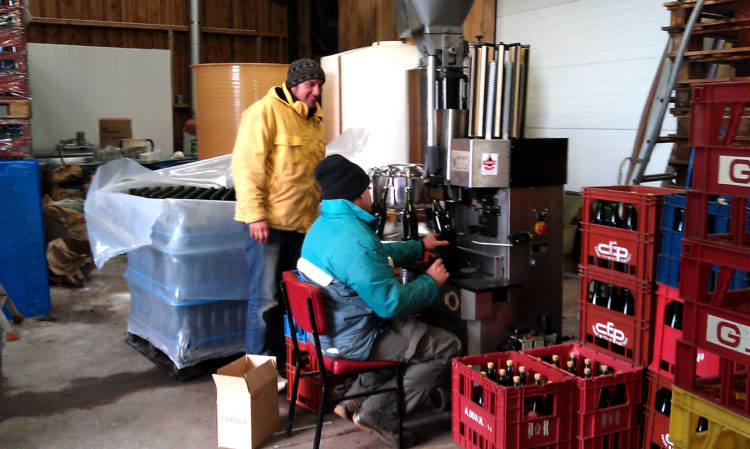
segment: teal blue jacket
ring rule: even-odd
[[[307,233],[301,252],[303,257],[338,281],[325,288],[327,311],[330,329],[328,337],[321,340],[322,349],[336,348],[329,355],[358,359],[366,359],[372,344],[386,324],[387,319],[403,317],[422,310],[431,304],[438,295],[438,285],[429,275],[421,275],[408,284],[401,284],[394,274],[388,258],[396,267],[422,259],[425,248],[420,241],[382,243],[375,232],[377,219],[348,200],[322,200],[321,213]]]

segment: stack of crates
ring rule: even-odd
[[[656,313],[654,323],[653,354],[647,373],[648,394],[644,406],[644,449],[674,449],[669,431],[671,412],[672,386],[677,363],[676,352],[677,341],[682,338],[684,325],[684,301],[679,295],[678,289],[659,283],[656,296]],[[717,372],[719,360],[716,355],[700,350],[696,355],[696,370],[703,375],[713,375]],[[664,246],[668,236],[664,235]]]
[[[670,246],[674,239],[672,234],[664,232],[664,221],[669,210],[669,198],[680,195],[682,190],[641,186],[588,187],[583,191],[584,200],[581,255],[580,336],[584,344],[602,353],[597,359],[603,359],[607,355],[638,368],[638,379],[628,380],[638,384],[630,388],[640,395],[632,398],[629,411],[636,416],[630,420],[637,436],[632,446],[624,446],[618,441],[604,441],[599,447],[626,447],[652,449],[651,442],[654,438],[664,440],[657,448],[670,447],[668,433],[669,417],[661,415],[657,422],[654,418],[654,410],[669,413],[668,409],[654,405],[657,392],[660,399],[670,394],[671,380],[643,368],[652,362],[652,348],[660,349],[659,324],[656,281],[659,250]],[[629,428],[621,426],[619,431],[611,435],[628,435]],[[627,372],[626,368],[616,367],[618,374]],[[599,435],[607,435],[607,429],[600,429]],[[645,371],[647,384],[642,389]]]
[[[0,160],[7,159],[27,159],[32,157],[32,152],[30,122],[30,94],[28,80],[28,64],[26,39],[24,21],[24,3],[28,0],[0,0]]]
[[[580,317],[580,337],[584,343],[604,353],[639,366],[646,366],[649,362],[651,343],[651,326],[654,315],[654,298],[655,264],[661,237],[660,228],[663,199],[666,194],[681,192],[675,189],[639,186],[584,187],[583,194],[583,217],[581,245],[581,294],[579,299]]]
[[[747,144],[747,106],[750,102],[750,82],[735,82],[692,86],[690,144],[694,148],[692,187],[687,193],[683,243],[680,270],[679,295],[684,301],[682,338],[676,345],[676,359],[681,362],[674,368],[674,384],[672,392],[670,434],[674,447],[680,449],[712,447],[733,448],[750,447],[750,316],[750,289],[733,281],[738,272],[750,272],[750,233],[748,229],[748,199],[750,195],[750,148]],[[726,232],[718,232],[710,227],[710,202],[717,195],[726,197],[730,210]],[[718,358],[718,368],[709,371],[701,370],[698,360],[701,353],[710,354]]]

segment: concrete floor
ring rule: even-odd
[[[14,328],[20,333],[20,340],[2,345],[2,368],[0,380],[0,447],[4,449],[99,449],[116,448],[183,449],[216,447],[216,431],[215,386],[210,375],[184,382],[173,380],[146,358],[125,343],[129,305],[129,294],[123,277],[127,259],[122,255],[109,261],[102,270],[94,272],[84,288],[51,287],[52,309],[49,316],[29,319]],[[420,438],[418,448],[459,448],[451,439],[451,418],[449,412],[439,413],[428,410],[409,420],[406,427],[413,429]],[[331,414],[326,417],[321,448],[382,448],[378,440]],[[578,277],[569,271],[564,278],[563,334],[570,335],[578,334],[577,313]],[[264,444],[265,448],[309,448],[314,435],[314,428],[303,428],[291,437],[276,436]],[[295,427],[313,425],[316,416],[301,410],[297,415]],[[280,410],[282,427],[286,420],[288,404],[284,395],[280,395]]]

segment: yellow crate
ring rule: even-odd
[[[750,419],[723,408],[711,402],[673,385],[672,393],[670,423],[670,437],[676,449],[750,449]],[[708,419],[708,430],[701,432],[697,432],[698,422],[701,417]]]

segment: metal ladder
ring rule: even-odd
[[[672,49],[672,40],[669,36],[662,59],[650,91],[648,100],[643,112],[632,155],[624,159],[620,167],[620,174],[624,164],[629,163],[624,181],[618,178],[618,184],[639,184],[647,182],[671,180],[676,176],[672,173],[644,175],[656,143],[662,143],[670,141],[660,137],[661,129],[664,118],[689,39],[694,27],[700,16],[705,0],[698,0],[695,5],[687,23],[674,58],[674,64],[668,56]]]

